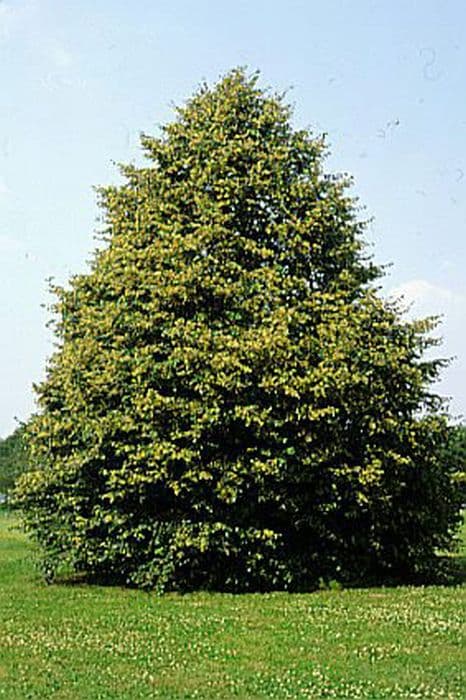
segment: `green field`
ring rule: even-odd
[[[197,594],[157,596],[131,590],[80,585],[44,585],[34,571],[32,551],[22,534],[15,530],[13,517],[0,514],[0,697],[8,700],[44,698],[58,700],[101,699],[136,700],[140,698],[280,698],[439,698],[466,699],[466,649],[465,644],[466,586],[325,591],[303,595],[280,594],[254,595]]]

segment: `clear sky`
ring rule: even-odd
[[[188,97],[203,78],[212,81],[239,64],[262,72],[262,83],[288,92],[295,109],[295,124],[326,132],[332,151],[327,167],[355,175],[355,192],[373,220],[366,234],[378,263],[392,263],[383,282],[384,294],[401,293],[413,304],[410,314],[444,313],[442,356],[457,356],[438,387],[441,393],[452,397],[452,412],[466,414],[466,63],[466,4],[461,0],[391,0],[287,0],[216,0],[140,0],[136,3],[120,0],[0,0],[0,251],[3,269],[0,280],[0,436],[6,436],[15,426],[15,416],[24,421],[34,408],[32,385],[43,377],[46,359],[53,347],[50,332],[46,329],[47,277],[63,283],[71,274],[84,271],[95,244],[93,233],[98,212],[92,185],[119,182],[114,162],[140,161],[138,132],[156,132],[158,125],[173,118],[173,106]]]

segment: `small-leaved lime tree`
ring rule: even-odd
[[[423,359],[434,321],[405,322],[397,306],[380,299],[374,284],[381,272],[365,255],[357,206],[348,191],[350,179],[324,173],[325,139],[293,128],[284,99],[258,87],[257,76],[235,69],[212,87],[202,86],[157,137],[143,135],[142,145],[148,158],[147,167],[123,166],[124,185],[99,189],[105,215],[104,248],[95,253],[89,272],[72,277],[67,288],[55,288],[57,348],[49,363],[46,379],[38,388],[39,411],[28,427],[34,467],[21,481],[16,495],[26,525],[41,545],[45,572],[52,577],[63,564],[75,571],[159,590],[205,588],[228,590],[310,589],[321,579],[357,581],[414,577],[433,567],[436,549],[448,547],[457,521],[459,503],[449,469],[441,455],[448,429],[441,402],[429,389],[443,362]]]

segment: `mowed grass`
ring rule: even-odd
[[[466,656],[465,639],[466,587],[411,587],[316,592],[312,594],[228,595],[203,593],[159,596],[118,588],[78,585],[44,585],[36,574],[32,562],[32,549],[23,535],[14,529],[15,519],[5,514],[0,515],[0,698],[15,699],[93,700],[155,698],[246,698],[390,698],[466,698]]]

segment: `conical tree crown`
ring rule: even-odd
[[[88,573],[122,578],[137,585],[165,587],[216,586],[231,589],[311,586],[321,576],[349,578],[383,570],[397,571],[427,561],[438,544],[446,545],[455,519],[449,476],[437,456],[444,424],[434,397],[429,401],[428,382],[437,375],[439,363],[421,361],[431,321],[408,325],[369,288],[379,271],[365,258],[355,203],[348,194],[349,180],[323,173],[324,140],[291,128],[290,111],[281,98],[258,88],[257,77],[236,69],[212,88],[203,86],[158,137],[142,136],[148,167],[123,166],[124,185],[99,190],[105,214],[105,248],[95,255],[90,272],[73,278],[68,289],[56,288],[59,345],[38,393],[41,411],[31,422],[30,432],[37,468],[24,479],[17,495],[29,525],[44,546],[46,567],[55,572],[63,560]]]

